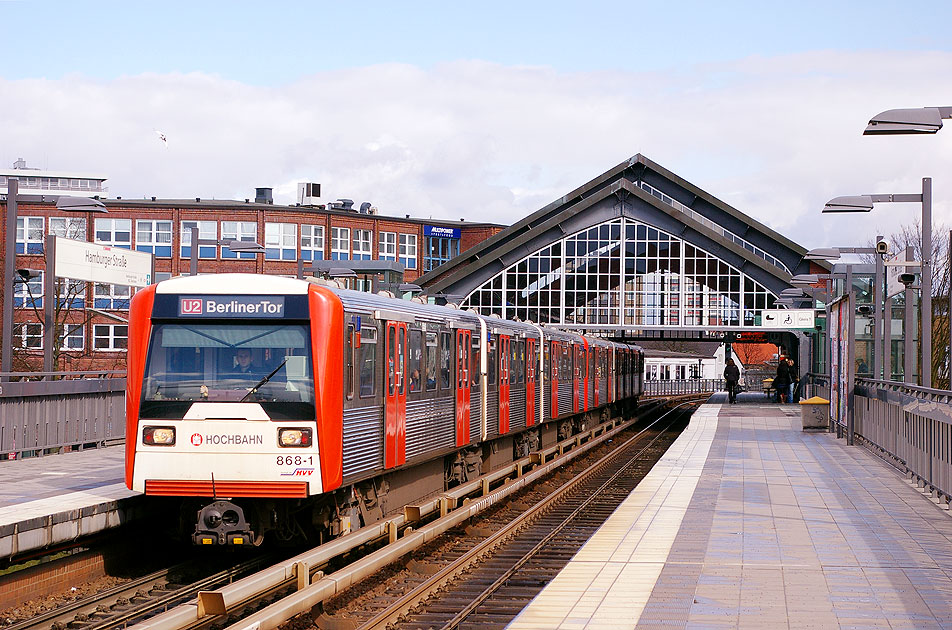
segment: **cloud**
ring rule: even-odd
[[[402,64],[383,64],[311,75],[278,87],[253,86],[207,74],[146,74],[102,81],[75,75],[59,80],[0,80],[0,118],[14,123],[0,126],[0,156],[6,164],[21,156],[34,166],[107,174],[110,195],[244,199],[260,186],[275,187],[277,202],[293,202],[296,181],[320,181],[325,200],[343,197],[371,201],[385,214],[512,223],[638,152],[807,247],[865,242],[878,230],[888,234],[901,223],[911,223],[918,208],[878,208],[870,216],[819,217],[824,201],[840,194],[919,191],[921,176],[935,176],[935,221],[952,223],[951,189],[941,177],[952,156],[952,130],[931,137],[862,137],[866,119],[888,108],[949,105],[946,86],[952,84],[952,53],[817,52],[777,57],[752,57],[730,63],[699,65],[675,71],[561,73],[545,67],[508,66],[478,61],[446,63],[426,69]],[[169,139],[167,151],[152,130],[161,129]]]

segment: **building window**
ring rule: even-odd
[[[379,259],[384,260],[397,261],[397,235],[393,232],[379,232]]]
[[[128,310],[131,296],[131,289],[129,286],[100,283],[96,283],[94,289],[94,307],[98,309]]]
[[[42,254],[44,251],[44,219],[41,217],[18,217],[16,223],[16,237],[15,252],[18,254]]]
[[[62,325],[57,325],[57,332],[60,337],[60,349],[64,351],[82,351],[84,348],[84,326],[81,324],[65,324],[65,333]]]
[[[171,258],[172,254],[172,221],[137,220],[136,235],[136,251],[150,253],[157,257]]]
[[[353,233],[353,251],[352,258],[355,260],[372,260],[372,230],[355,229]]]
[[[27,282],[23,282],[18,276],[14,285],[13,307],[17,308],[43,308],[43,303],[42,299],[44,284],[42,271],[37,271],[38,275]]]
[[[128,335],[128,325],[100,325],[96,324],[93,333],[94,349],[102,351],[123,351],[127,349]]]
[[[14,325],[14,331],[13,344],[15,348],[31,350],[41,350],[43,347],[43,325],[39,323],[23,323]]]
[[[131,249],[132,243],[131,237],[132,223],[132,219],[125,219],[97,218],[95,221],[95,242],[102,245],[126,249]]]
[[[301,256],[302,260],[309,261],[324,260],[324,226],[318,225],[301,225],[301,236],[300,240]]]
[[[55,282],[57,286],[58,304],[61,308],[76,309],[82,309],[85,305],[85,301],[86,283],[83,281],[64,278],[56,278]]]
[[[181,258],[191,258],[191,229],[196,226],[199,231],[198,238],[201,240],[218,240],[218,225],[216,221],[181,221],[181,241],[180,254]],[[217,252],[217,245],[198,245],[198,258],[203,259],[215,259]]]
[[[221,226],[221,240],[226,241],[238,241],[253,243],[257,240],[257,224],[253,222],[222,221]],[[222,246],[221,253],[221,259],[233,259],[237,258],[246,259],[255,259],[256,253],[246,252],[236,253],[231,251],[227,246]]]
[[[350,228],[331,227],[331,260],[348,260],[350,257]]]
[[[399,252],[400,262],[408,269],[417,269],[417,235],[411,234],[399,234]]]
[[[265,258],[271,260],[297,260],[296,250],[297,244],[297,225],[285,223],[265,223],[265,247],[266,249]]]
[[[429,271],[459,255],[459,239],[453,238],[431,236],[426,238],[425,242],[424,263],[424,271]]]
[[[86,227],[87,225],[85,217],[51,217],[49,220],[49,233],[56,236],[68,239],[86,241]]]

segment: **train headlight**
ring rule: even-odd
[[[143,443],[149,445],[172,446],[175,444],[175,431],[174,427],[167,427],[145,426],[143,429]]]
[[[312,432],[310,428],[281,428],[278,432],[278,444],[282,447],[310,447],[312,444]]]

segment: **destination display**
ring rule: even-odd
[[[186,317],[272,318],[285,318],[285,296],[221,296],[217,295],[203,297],[183,296],[179,297],[179,316]]]

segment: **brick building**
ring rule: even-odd
[[[199,274],[235,272],[296,276],[300,259],[308,269],[312,260],[387,260],[405,264],[404,279],[407,283],[503,229],[495,224],[439,221],[380,215],[366,203],[357,210],[347,199],[324,205],[276,205],[271,202],[270,189],[259,189],[255,198],[242,200],[102,199],[107,213],[57,211],[54,197],[43,201],[39,195],[73,194],[77,192],[35,187],[21,188],[18,197],[15,269],[33,271],[32,277],[21,277],[0,299],[14,300],[13,371],[39,370],[42,363],[42,323],[44,251],[45,235],[49,234],[154,254],[154,281],[190,273],[191,227],[199,228],[198,265]],[[125,321],[131,292],[128,287],[58,280],[56,370],[123,369],[128,328]],[[228,247],[200,244],[206,240],[257,242],[265,247],[265,253],[233,253]],[[0,259],[6,260],[6,180],[0,195]],[[22,180],[23,171],[11,173]]]

